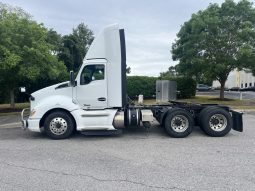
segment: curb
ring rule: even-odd
[[[255,109],[232,109],[236,111],[245,113],[246,112],[255,112]]]
[[[21,128],[21,124],[22,126],[21,122],[16,122],[14,123],[1,124],[0,126],[0,129],[14,128]]]
[[[18,112],[12,112],[4,113],[0,113],[0,116],[5,116],[14,115],[18,115],[19,114],[20,116],[21,112],[22,111]]]

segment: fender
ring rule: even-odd
[[[63,95],[55,95],[47,97],[46,97],[39,102],[34,108],[31,108],[31,113],[35,113],[29,118],[40,119],[44,116],[44,114],[50,110],[59,108],[64,109],[70,112],[71,112],[80,108],[79,107],[71,97]]]

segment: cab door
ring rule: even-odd
[[[85,65],[80,74],[80,76],[77,80],[76,95],[76,99],[81,107],[81,108],[86,109],[102,109],[107,108],[107,87],[106,72],[106,68],[105,64],[88,64],[90,65]]]

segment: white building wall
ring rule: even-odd
[[[250,72],[234,70],[230,73],[225,85],[226,88],[231,88],[236,87],[243,88],[248,87],[255,86],[255,77]],[[220,83],[217,81],[213,81],[213,87],[215,88],[220,87]]]

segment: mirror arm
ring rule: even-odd
[[[74,72],[72,71],[70,71],[70,84],[73,88],[75,85]]]
[[[32,95],[26,92],[22,92],[29,97],[31,101],[34,101],[35,99]]]

